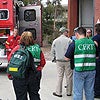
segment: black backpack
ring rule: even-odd
[[[16,51],[15,51],[10,60],[7,66],[7,73],[12,75],[13,77],[20,78],[25,78],[25,74],[26,68],[30,66],[29,63],[30,63],[29,60],[30,54],[28,50],[27,50],[25,46],[20,45],[20,48]]]

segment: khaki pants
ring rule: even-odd
[[[67,88],[66,89],[66,94],[72,94],[72,71],[70,67],[70,62],[62,62],[58,61],[56,62],[57,66],[57,76],[58,78],[57,83],[56,92],[58,95],[62,95],[62,86],[64,75],[65,72],[66,84]]]

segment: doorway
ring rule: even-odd
[[[94,9],[92,8],[94,8],[93,4],[94,6],[93,1],[94,0],[79,0],[79,26],[81,26],[87,28],[91,28],[93,31],[94,23]]]

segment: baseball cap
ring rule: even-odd
[[[67,31],[69,30],[65,27],[61,27],[59,30],[59,32],[64,33],[66,31]]]

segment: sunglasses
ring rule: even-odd
[[[90,33],[92,32],[88,32],[86,33]]]

